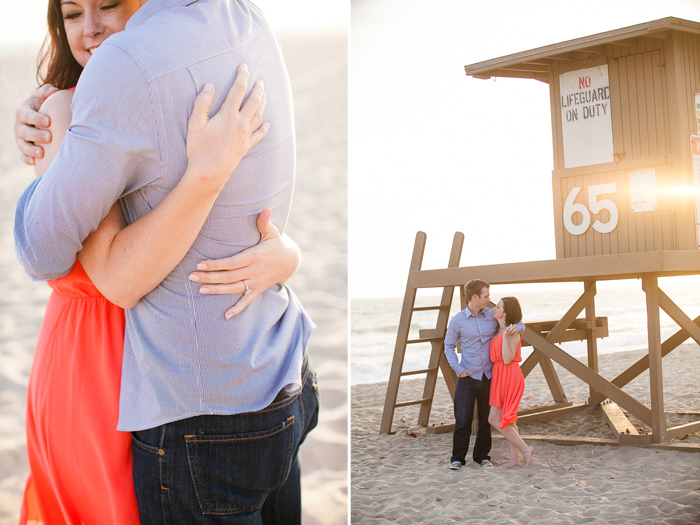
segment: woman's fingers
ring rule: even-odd
[[[257,80],[254,84],[248,97],[242,105],[237,107],[240,111],[240,115],[243,121],[248,124],[252,121],[261,105],[265,104],[263,100],[265,95],[264,86],[264,82],[261,80]]]
[[[228,320],[242,312],[248,305],[252,303],[255,298],[259,295],[259,292],[254,291],[248,295],[243,295],[236,304],[230,309],[225,312],[225,318]]]
[[[252,133],[249,140],[249,144],[250,148],[251,148],[258,144],[267,134],[270,128],[270,123],[265,123]]]
[[[238,112],[241,108],[245,94],[246,93],[249,79],[249,72],[246,64],[241,64],[238,68],[236,77],[220,109],[226,112]]]
[[[245,309],[263,290],[257,288],[253,282],[246,280],[248,286],[242,281],[233,284],[225,285],[205,285],[200,288],[200,292],[209,295],[230,295],[241,294],[239,299],[233,307],[226,311],[224,315],[227,320],[237,315]],[[250,290],[249,294],[245,295],[245,290]]]
[[[238,281],[231,284],[206,284],[201,286],[199,292],[205,295],[230,295],[243,294],[246,290],[246,284],[242,281]],[[248,284],[248,289],[253,290],[253,286],[250,280],[245,280]]]
[[[267,97],[267,93],[263,92],[261,103],[258,108],[253,117],[250,123],[250,127],[255,130],[259,126],[262,119],[263,114],[266,107]]]
[[[190,274],[189,279],[194,282],[205,284],[231,284],[241,281],[246,278],[254,278],[250,271],[246,268],[237,268],[239,269],[205,272],[194,272]]]
[[[270,208],[266,208],[260,213],[256,222],[257,227],[261,235],[261,241],[265,241],[276,237],[280,237],[280,233],[278,229],[271,221],[271,216],[272,212]]]
[[[192,113],[188,123],[188,128],[192,131],[201,130],[206,125],[209,120],[209,111],[214,98],[215,89],[212,83],[206,83],[201,91],[196,97]]]
[[[31,165],[34,165],[34,160],[43,158],[44,152],[43,148],[35,145],[35,144],[19,137],[16,140],[18,148],[20,152],[20,156],[25,164],[27,164],[27,159],[31,159]]]

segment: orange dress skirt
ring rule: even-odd
[[[514,359],[508,364],[504,363],[502,354],[503,334],[492,338],[490,346],[490,357],[493,364],[489,404],[503,409],[501,422],[499,426],[501,429],[508,425],[517,421],[517,411],[524,392],[524,378],[519,364],[521,360],[521,342],[519,342]]]
[[[132,478],[131,433],[117,431],[120,384],[125,322],[124,310],[110,302],[96,289],[78,260],[68,276],[48,282],[54,291],[49,299],[39,335],[28,386],[27,417],[27,447],[30,470],[19,524],[139,524],[138,513]]]

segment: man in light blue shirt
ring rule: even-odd
[[[265,208],[271,208],[279,231],[284,232],[294,184],[295,146],[291,89],[278,43],[258,8],[244,0],[142,0],[142,7],[131,17],[124,31],[113,35],[98,48],[82,73],[72,102],[73,120],[59,152],[46,173],[31,184],[19,201],[14,232],[19,258],[29,273],[43,280],[67,275],[86,236],[95,230],[114,202],[120,199],[129,224],[153,210],[176,185],[187,164],[185,145],[187,123],[197,94],[208,81],[217,88],[212,113],[218,110],[242,62],[248,65],[251,79],[264,81],[268,98],[264,119],[272,124],[268,135],[245,156],[219,196],[197,239],[175,270],[127,314],[118,430],[131,431],[134,437],[134,478],[142,523],[172,522],[203,523],[222,515],[255,521],[262,515],[272,521],[291,523],[300,521],[298,446],[317,420],[316,376],[305,361],[305,347],[313,325],[293,292],[283,285],[267,289],[240,314],[227,321],[222,314],[230,307],[231,296],[199,294],[199,286],[187,278],[201,260],[229,257],[259,243],[256,217]]]
[[[489,404],[490,382],[492,374],[493,364],[490,359],[490,343],[498,328],[498,323],[493,317],[493,309],[488,307],[490,300],[490,285],[483,280],[473,279],[465,284],[465,292],[468,302],[467,308],[454,316],[450,321],[445,339],[445,354],[449,364],[458,376],[454,399],[455,426],[453,436],[453,446],[449,469],[458,470],[465,464],[469,445],[475,402],[477,406],[478,428],[473,451],[473,460],[483,467],[490,467],[491,429],[488,419],[490,408]],[[511,334],[522,333],[524,326],[521,322],[506,328]],[[460,342],[462,353],[460,362],[456,352],[456,341]]]

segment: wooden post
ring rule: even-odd
[[[652,443],[660,443],[666,439],[666,423],[664,410],[663,393],[662,360],[660,325],[660,316],[658,279],[656,275],[650,274],[645,274],[642,278],[642,286],[646,296],[648,325],[649,363],[652,421]]]
[[[404,300],[401,314],[392,364],[380,429],[380,433],[390,433],[398,392],[400,376],[402,370],[408,336],[412,315],[413,306],[415,302],[416,288],[410,284],[410,273],[421,269],[427,237],[425,233],[419,231],[416,235]]]
[[[438,374],[436,372],[427,374],[426,381],[422,398],[425,399],[429,398],[430,402],[421,404],[419,412],[418,423],[420,425],[427,426],[428,424]],[[440,304],[443,308],[439,310],[436,323],[436,330],[438,334],[445,334],[449,320],[450,310],[454,293],[454,288],[450,286],[443,288]],[[444,336],[443,339],[431,341],[431,354],[428,367],[430,369],[437,369],[442,361],[446,363],[446,358],[444,355]],[[448,268],[459,266],[464,239],[464,234],[460,232],[456,232],[453,238],[453,242],[448,263]],[[445,372],[442,371],[449,388],[451,381],[455,383],[454,374],[445,376]],[[454,396],[454,385],[452,392]]]
[[[597,337],[596,330],[595,300],[596,286],[596,282],[588,280],[584,282],[584,290],[592,289],[594,295],[586,306],[585,311],[588,324],[587,331],[587,339],[588,365],[590,369],[597,373],[598,369]],[[597,392],[590,384],[589,386],[589,401]]]

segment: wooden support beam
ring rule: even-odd
[[[700,421],[698,421],[674,427],[668,428],[666,434],[666,439],[683,438],[684,436],[700,432]]]
[[[559,416],[570,411],[578,410],[588,405],[585,404],[572,406],[572,402],[567,402],[525,409],[518,412],[518,422],[524,422],[533,421],[539,419],[547,419]],[[452,432],[454,429],[454,422],[448,424],[434,425],[427,428],[427,432],[437,434]],[[476,429],[473,428],[474,436]],[[563,412],[558,410],[564,409]],[[532,417],[534,416],[541,416],[539,417]]]
[[[636,362],[626,370],[612,380],[612,384],[620,388],[624,386],[646,371],[649,367],[649,358],[648,354]],[[681,329],[670,337],[661,345],[662,353],[662,357],[664,357],[687,340],[689,336],[685,330]],[[599,404],[607,398],[602,394],[598,393],[589,400],[589,404]],[[700,326],[700,315],[693,320],[694,325]]]
[[[657,276],[653,274],[645,274],[642,279],[642,287],[646,295],[648,332],[649,366],[652,421],[651,420],[652,438],[653,443],[660,443],[666,439],[666,425],[664,409],[661,342],[660,325],[660,293]]]
[[[521,370],[525,379],[529,374],[539,362],[540,358],[543,354],[535,349],[531,355],[525,360],[521,366]]]
[[[551,360],[547,355],[542,355],[539,361],[539,363],[553,398],[556,403],[564,403],[568,401],[558,376]]]
[[[421,404],[421,405],[429,402],[432,400],[429,398],[423,398],[415,400],[398,403],[394,404],[396,408],[410,406]]]
[[[550,342],[555,342],[572,323],[577,317],[588,303],[595,297],[596,291],[595,284],[591,285],[584,292],[570,308],[550,332],[546,339]]]
[[[426,429],[426,433],[433,434],[437,434],[450,433],[454,431],[454,422],[449,424],[443,424],[439,425],[431,426]]]
[[[425,368],[427,369],[422,369],[407,371],[403,371],[401,374],[402,377],[405,376],[422,374],[433,373],[437,373],[438,368]]]
[[[579,282],[586,277],[597,281],[639,278],[650,272],[661,272],[666,276],[697,274],[700,267],[700,252],[688,250],[666,250],[659,251],[628,253],[590,257],[576,257],[561,259],[464,267],[412,271],[409,276],[409,282],[417,288],[440,288],[451,285],[461,286],[472,278],[479,277],[492,285],[501,284],[516,284],[547,282]]]
[[[566,406],[549,410],[521,415],[519,413],[517,422],[524,424],[539,420],[551,419],[579,410],[589,405],[583,404],[573,405],[568,403],[570,406]],[[557,404],[560,405],[566,405],[567,403]]]
[[[409,330],[412,317],[412,308],[415,303],[416,289],[410,282],[410,274],[421,269],[424,251],[427,237],[424,232],[417,232],[409,270],[409,276],[404,297],[391,369],[380,427],[380,434],[391,433],[392,422],[396,404],[400,379],[400,375],[402,370]]]
[[[446,384],[451,397],[454,401],[455,389],[456,389],[457,377],[456,373],[452,369],[447,361],[447,359],[443,354],[440,359],[439,366],[441,370]]]
[[[538,406],[525,409],[518,410],[518,417],[520,417],[531,414],[549,411],[561,408],[569,407],[574,404],[571,402],[564,403],[560,403],[545,405]]]
[[[559,436],[527,435],[521,435],[521,439],[527,443],[535,441],[538,442],[546,442],[558,445],[572,446],[583,445],[598,445],[619,446],[620,444],[617,440],[601,438],[581,437]],[[491,437],[495,439],[505,439],[501,434],[495,434]]]
[[[593,385],[595,389],[601,392],[646,424],[651,426],[651,410],[628,394],[620,389],[567,353],[543,338],[538,334],[526,328],[523,337],[529,341],[536,348],[573,374],[587,383]]]
[[[584,281],[584,289],[588,290],[592,288],[594,297],[590,301],[585,307],[586,317],[588,322],[587,337],[587,344],[588,366],[590,369],[597,373],[599,371],[598,364],[597,337],[596,329],[597,327],[595,312],[595,303],[594,299],[596,291],[596,281]],[[589,400],[597,391],[589,384]]]
[[[604,415],[616,438],[620,443],[629,444],[637,444],[639,445],[651,443],[651,436],[647,435],[640,435],[638,431],[621,410],[617,404],[613,403],[606,403],[601,406]]]
[[[565,331],[557,341],[549,341],[556,344],[573,341],[585,341],[588,336],[590,323],[584,318],[578,318],[572,322],[568,329]],[[555,326],[558,320],[551,321],[529,321],[524,323],[525,325],[544,336]],[[597,338],[601,338],[608,337],[609,333],[608,328],[608,317],[595,317]],[[523,342],[523,347],[529,346],[527,342]]]
[[[552,343],[560,339],[585,306],[594,298],[596,293],[595,284],[589,286],[552,329],[546,337],[545,340]],[[567,402],[566,396],[555,369],[551,360],[547,355],[542,355],[539,359],[539,363],[555,402],[560,403]]]
[[[522,435],[521,438],[526,442],[538,441],[539,442],[549,442],[557,445],[574,446],[578,445],[623,446],[637,446],[643,448],[659,450],[668,450],[688,452],[700,452],[700,444],[673,442],[661,443],[663,444],[632,445],[620,443],[616,440],[612,439],[592,438],[583,438],[563,436]],[[493,439],[505,439],[501,434],[494,434]]]
[[[700,329],[663,291],[659,289],[659,305],[683,330],[687,331],[690,336],[696,343],[700,345]]]

